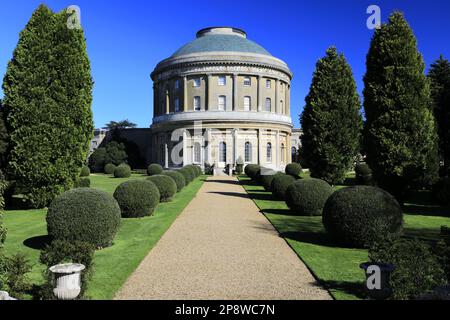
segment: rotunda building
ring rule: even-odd
[[[196,38],[179,49],[170,57],[158,63],[151,75],[154,85],[154,114],[152,126],[152,162],[159,163],[167,168],[172,168],[192,164],[204,165],[209,164],[220,170],[241,160],[246,164],[253,163],[269,168],[281,170],[291,161],[291,141],[292,123],[290,115],[290,83],[293,75],[285,62],[273,56],[261,46],[248,39],[245,32],[241,29],[226,27],[210,27],[197,32]]]

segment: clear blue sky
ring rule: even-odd
[[[43,2],[53,10],[58,11],[72,4],[79,5],[95,82],[93,108],[96,127],[101,127],[111,120],[119,120],[127,118],[142,127],[148,127],[151,123],[153,103],[151,73],[157,62],[169,56],[182,45],[195,38],[196,31],[207,26],[232,26],[244,29],[250,38],[260,44],[275,56],[285,60],[293,72],[291,112],[295,126],[299,126],[298,117],[302,110],[316,62],[330,45],[334,45],[344,53],[353,70],[359,92],[362,92],[362,79],[365,72],[365,58],[373,31],[366,28],[366,8],[373,3],[381,7],[383,21],[387,20],[389,13],[396,9],[402,10],[415,33],[427,66],[442,54],[450,59],[450,0],[419,1],[415,0],[380,1],[350,0],[337,1],[237,0],[216,1],[206,0],[165,1],[137,0],[46,0],[0,0],[0,76],[4,75],[7,64],[17,43],[19,34],[38,5]]]

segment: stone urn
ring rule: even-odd
[[[18,300],[9,296],[8,292],[4,291],[0,291],[0,301],[14,300]]]
[[[53,273],[55,281],[55,287],[53,291],[54,295],[60,300],[72,300],[78,297],[81,291],[81,273],[85,268],[84,264],[70,263],[60,264],[50,267],[49,270]]]
[[[392,289],[390,285],[390,278],[391,274],[395,269],[394,265],[387,263],[366,262],[361,264],[360,267],[364,270],[366,277],[365,289],[368,296],[372,299],[379,300],[383,300],[388,298],[392,293]]]

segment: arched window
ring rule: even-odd
[[[267,162],[272,162],[272,145],[269,141],[269,143],[267,143],[267,149],[266,154]]]
[[[252,151],[252,146],[250,142],[246,142],[245,145],[245,160],[243,161],[247,162],[251,162],[252,160],[251,161]]]
[[[286,149],[285,151],[285,146],[282,142],[281,147],[281,162],[284,163],[285,161],[285,153]]]
[[[226,143],[224,142],[220,142],[219,147],[219,162],[226,162],[227,154],[226,147]]]
[[[251,107],[251,97],[249,96],[245,96],[244,99],[244,111],[250,111]]]
[[[270,112],[271,110],[271,100],[270,98],[266,98],[266,103],[265,107],[267,108],[265,108],[267,112]]]
[[[197,164],[201,163],[201,147],[200,143],[196,142],[195,144],[194,142],[194,163],[198,163]]]
[[[296,147],[292,147],[291,151],[292,155],[292,162],[297,162],[297,158],[298,154],[297,153],[297,149]]]

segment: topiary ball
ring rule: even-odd
[[[281,200],[285,200],[287,188],[293,183],[297,180],[292,176],[281,173],[278,174],[273,177],[273,179],[271,185],[271,189],[273,194],[276,199]]]
[[[163,167],[161,165],[157,164],[150,164],[147,169],[147,173],[149,176],[161,174],[163,171]]]
[[[184,168],[186,168],[191,171],[193,179],[193,180],[198,176],[197,173],[198,173],[196,169],[193,165],[189,165]]]
[[[298,178],[302,171],[302,168],[300,164],[298,163],[289,163],[285,168],[285,173],[288,175],[295,176],[293,177]]]
[[[355,166],[355,175],[357,184],[362,185],[373,185],[372,176],[372,171],[368,165],[364,163],[361,163]]]
[[[261,176],[260,180],[262,185],[266,191],[272,191],[271,186],[273,180],[275,176],[275,175],[279,174],[279,172],[272,170],[269,171],[265,173],[267,174]]]
[[[180,173],[184,176],[186,185],[188,185],[191,181],[192,183],[193,177],[192,172],[186,168],[182,168],[177,170],[176,171]]]
[[[177,187],[176,183],[170,176],[164,175],[155,175],[147,178],[147,180],[148,180],[154,183],[157,187],[159,191],[160,195],[160,201],[162,202],[166,202],[170,200],[175,194],[177,191]]]
[[[323,223],[327,232],[337,242],[346,245],[358,247],[368,247],[377,240],[389,236],[395,236],[400,234],[402,229],[403,217],[402,211],[400,205],[394,197],[385,191],[376,187],[366,186],[353,186],[336,191],[326,202],[323,211]]]
[[[80,173],[80,177],[88,177],[90,175],[90,171],[89,167],[85,165],[86,166],[83,166]]]
[[[247,174],[252,180],[256,180],[258,172],[259,171],[261,167],[259,165],[249,164],[251,165],[247,165],[246,170],[247,170]]]
[[[131,176],[131,168],[127,165],[118,165],[114,171],[114,177],[117,178],[127,178]]]
[[[182,173],[179,172],[174,170],[170,170],[168,171],[163,171],[162,175],[166,175],[170,177],[175,181],[177,188],[177,192],[179,192],[185,187],[186,183],[186,181]]]
[[[111,245],[120,225],[121,218],[120,208],[117,202],[112,196],[105,192],[99,190],[88,188],[79,188],[70,190],[56,197],[52,202],[48,210],[46,218],[48,233],[53,239],[71,241],[83,241],[88,242],[97,247],[106,247]]]
[[[89,188],[91,183],[90,178],[88,177],[80,177],[75,183],[75,188],[83,188],[81,187]]]
[[[197,172],[197,176],[203,175],[201,174],[203,173],[201,167],[199,165],[195,165],[193,166],[194,168]]]
[[[116,168],[115,164],[109,163],[105,165],[104,169],[104,173],[107,174],[114,174],[114,172]]]
[[[120,206],[122,217],[127,218],[132,218],[148,216],[152,214],[159,203],[160,199],[160,194],[156,185],[152,181],[138,179],[140,180],[131,180],[124,182],[117,187],[114,193],[114,197]]]
[[[333,192],[332,187],[326,182],[319,179],[312,178],[308,179],[301,179],[294,182],[287,188],[286,195],[286,204],[295,214],[300,215],[315,216],[322,215],[322,210],[327,200]]]

